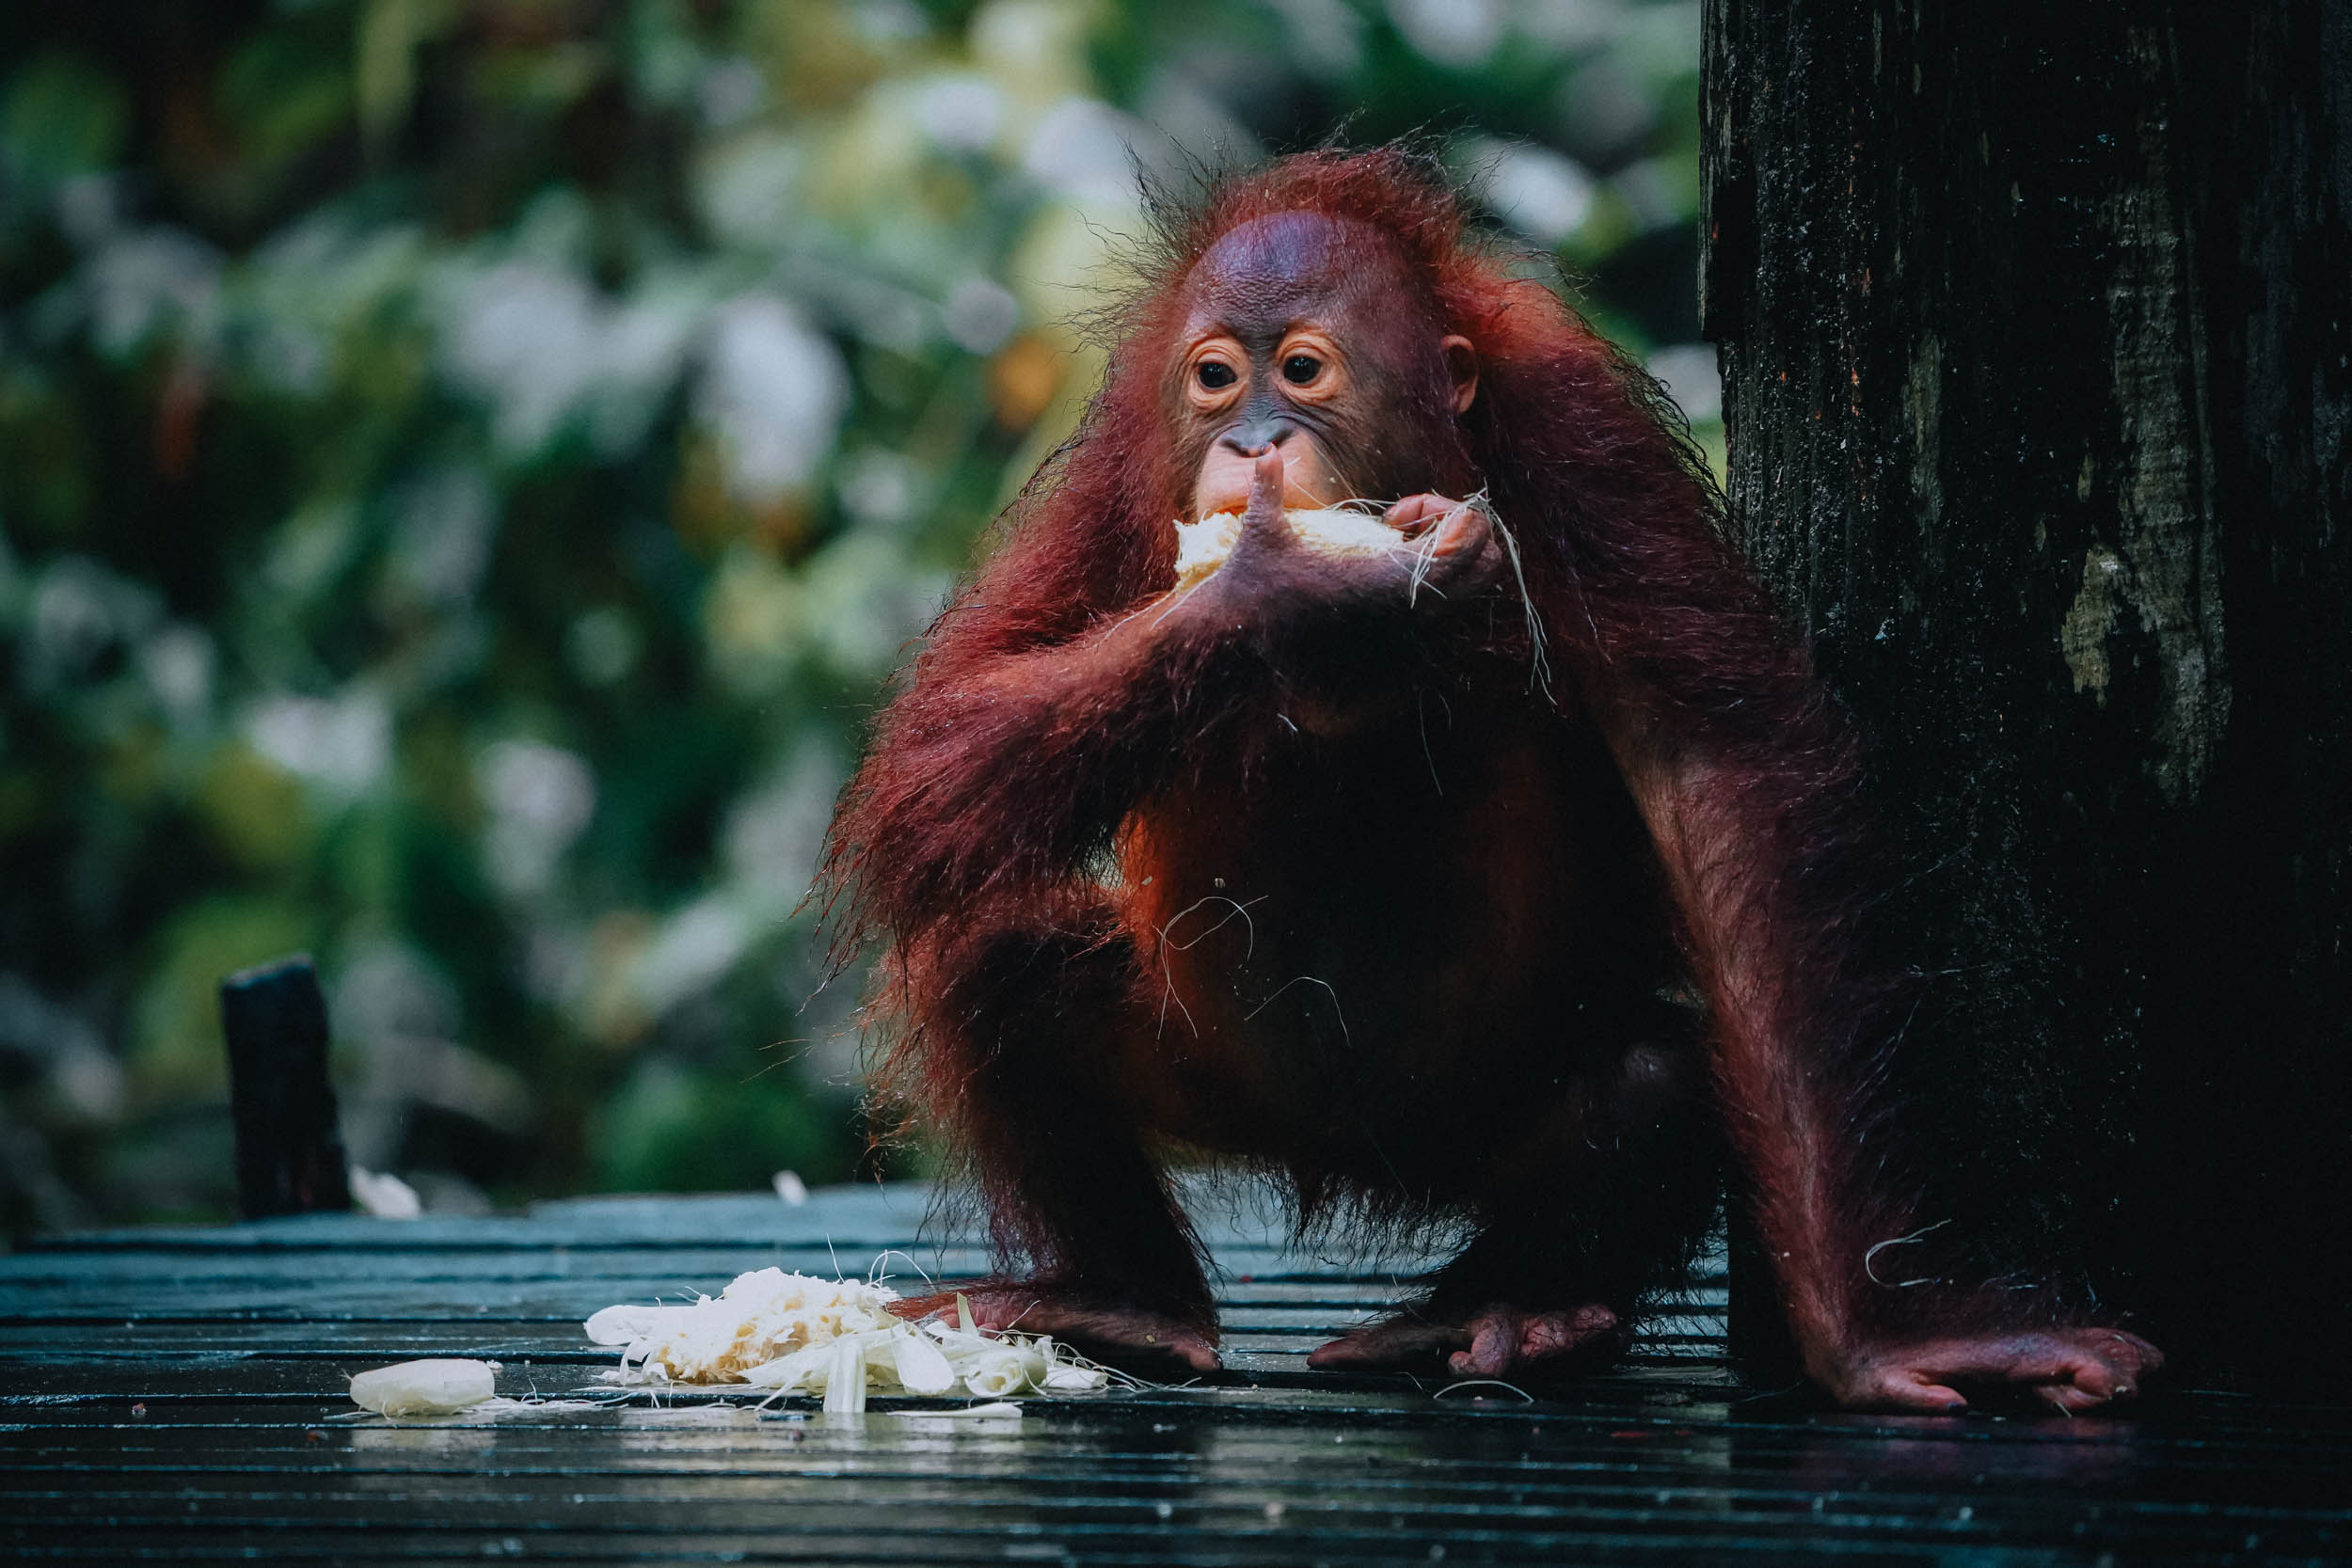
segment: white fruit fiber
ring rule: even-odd
[[[940,1396],[964,1391],[992,1398],[1025,1393],[1093,1390],[1104,1386],[1108,1376],[1042,1337],[981,1334],[938,1323],[909,1323],[889,1310],[898,1295],[885,1287],[855,1281],[829,1281],[771,1268],[739,1275],[718,1295],[677,1306],[613,1306],[597,1312],[583,1325],[592,1341],[622,1347],[622,1381],[664,1383],[743,1383],[783,1394],[822,1395],[829,1414],[862,1412],[868,1391]]]
[[[656,1381],[706,1382],[739,1381],[749,1370],[807,1346],[904,1326],[888,1307],[898,1296],[887,1288],[849,1281],[828,1281],[771,1267],[739,1275],[715,1298],[699,1295],[691,1305],[660,1306],[616,1305],[598,1311],[583,1324],[588,1337],[598,1344],[623,1346],[623,1365]]]

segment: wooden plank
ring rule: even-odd
[[[2352,1560],[2352,1412],[2158,1390],[2138,1418],[2063,1420],[2013,1413],[1947,1419],[1851,1417],[1741,1384],[1723,1360],[1721,1272],[1653,1323],[1636,1356],[1528,1404],[1502,1389],[1446,1391],[1450,1378],[1311,1373],[1303,1351],[1394,1299],[1399,1262],[1286,1246],[1277,1226],[1227,1225],[1221,1305],[1233,1352],[1227,1373],[1188,1386],[1032,1405],[1018,1422],[961,1423],[889,1400],[858,1424],[831,1424],[800,1402],[762,1417],[718,1391],[632,1396],[622,1407],[406,1424],[350,1418],[343,1379],[360,1367],[410,1354],[491,1354],[510,1394],[592,1388],[612,1355],[584,1343],[577,1321],[593,1307],[718,1284],[769,1261],[829,1273],[847,1235],[867,1255],[912,1240],[925,1211],[919,1193],[864,1191],[790,1210],[769,1198],[568,1205],[483,1222],[291,1221],[106,1237],[0,1259],[0,1548],[27,1560],[210,1560],[362,1562],[522,1557],[562,1560],[1178,1563],[1687,1561],[2052,1564]]]

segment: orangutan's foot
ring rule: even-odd
[[[1022,1282],[998,1279],[896,1303],[893,1309],[912,1321],[943,1312],[953,1319],[960,1295],[968,1306],[976,1327],[985,1331],[1049,1335],[1101,1359],[1129,1363],[1169,1357],[1196,1372],[1215,1372],[1220,1366],[1214,1318],[1205,1323],[1091,1295],[1047,1281]]]
[[[1403,1367],[1443,1356],[1449,1370],[1465,1377],[1502,1378],[1540,1370],[1556,1370],[1554,1363],[1622,1350],[1629,1328],[1615,1310],[1597,1303],[1564,1308],[1532,1309],[1500,1303],[1459,1313],[1403,1311],[1352,1331],[1310,1354],[1309,1366],[1319,1369]]]

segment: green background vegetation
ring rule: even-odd
[[[562,1190],[763,1186],[777,1168],[838,1180],[870,1161],[857,1121],[852,977],[827,989],[801,895],[866,714],[1009,492],[1066,431],[1100,361],[1075,328],[1136,210],[1131,167],[1422,131],[1443,136],[1501,222],[1568,264],[1587,309],[1675,383],[1711,440],[1712,366],[1693,338],[1696,7],[1686,0],[1168,0],[1125,7],[1072,0],[279,0],[275,4],[88,2],[22,9],[0,74],[0,1226],[224,1212],[232,1196],[215,983],[227,971],[299,948],[321,960],[351,1152],[453,1210]]]

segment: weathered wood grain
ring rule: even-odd
[[[956,1422],[935,1414],[942,1402],[887,1401],[850,1423],[711,1390],[626,1396],[613,1407],[400,1424],[352,1416],[347,1374],[399,1355],[490,1354],[510,1397],[596,1391],[612,1354],[584,1343],[576,1320],[596,1305],[719,1286],[744,1267],[865,1265],[885,1247],[977,1266],[972,1248],[918,1246],[921,1194],[823,1194],[796,1211],[761,1198],[556,1205],[519,1217],[406,1224],[341,1217],[75,1238],[0,1259],[0,1548],[24,1560],[249,1560],[356,1563],[484,1560],[896,1563],[1804,1562],[2023,1564],[2352,1560],[2352,1410],[2160,1393],[2140,1418],[2068,1421],[2016,1413],[1945,1420],[1840,1416],[1794,1392],[1746,1388],[1723,1359],[1721,1271],[1694,1281],[1690,1305],[1657,1320],[1627,1361],[1536,1400],[1400,1374],[1341,1377],[1306,1370],[1303,1353],[1338,1327],[1383,1308],[1419,1260],[1344,1256],[1327,1262],[1279,1245],[1279,1227],[1217,1219],[1230,1370],[1189,1386],[1031,1404],[1019,1421]]]
[[[2352,11],[2328,0],[2100,0],[2038,5],[1921,5],[1913,0],[1706,0],[1704,83],[1705,330],[1720,345],[1735,529],[1871,741],[1872,800],[1906,869],[1881,910],[1888,942],[1925,980],[1896,1062],[1918,1113],[1909,1134],[1930,1208],[2010,1267],[2062,1261],[2198,1376],[2289,1394],[2321,1378],[2352,1395],[2352,1362],[2311,1348],[2340,1338],[2352,1269]]]

